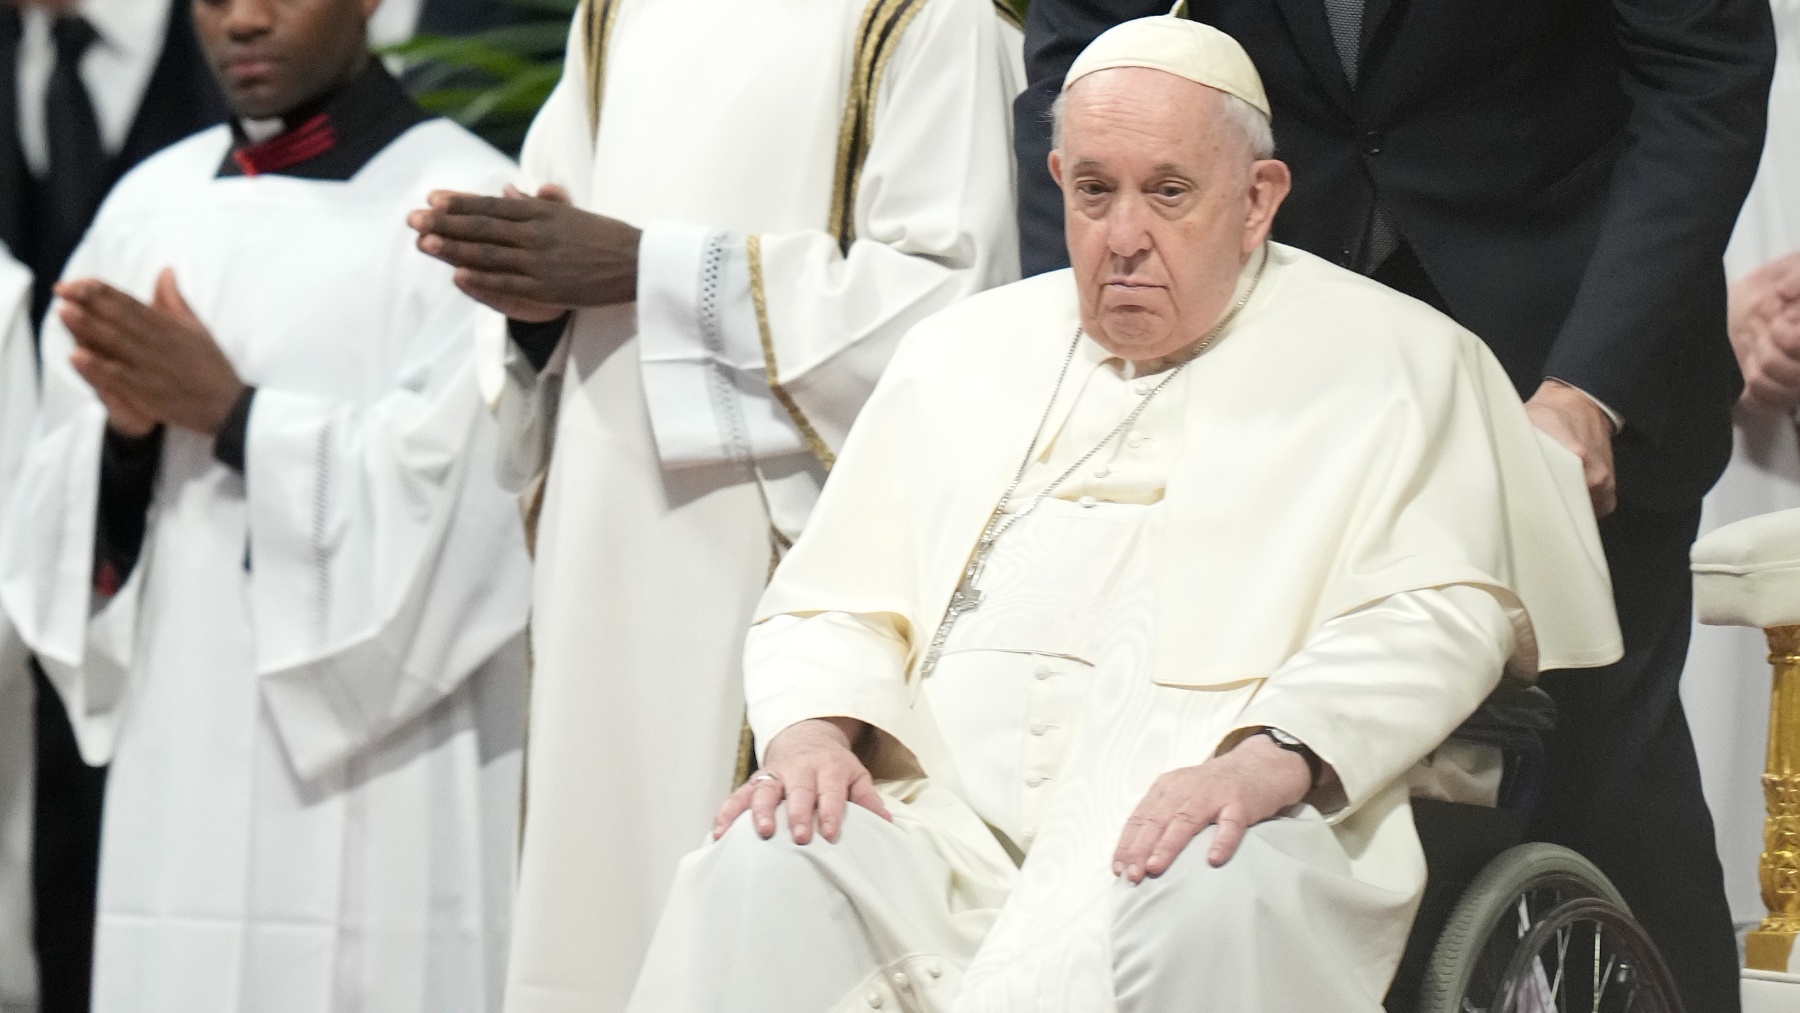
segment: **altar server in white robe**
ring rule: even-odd
[[[0,1013],[31,1013],[37,1008],[38,978],[32,935],[31,849],[33,806],[34,695],[27,650],[0,607]],[[0,526],[5,523],[7,495],[26,445],[37,401],[37,368],[29,316],[32,276],[0,243]]]
[[[183,141],[134,169],[110,195],[67,272],[42,334],[43,404],[0,534],[0,601],[62,695],[89,763],[112,762],[104,819],[93,1006],[97,1013],[490,1011],[499,1007],[517,830],[530,569],[514,498],[492,480],[493,425],[476,391],[468,345],[477,307],[453,286],[450,270],[413,249],[404,215],[435,188],[499,192],[513,166],[470,133],[421,111],[368,53],[363,30],[376,0],[219,0],[194,5],[199,37],[237,113],[234,122]]]
[[[715,842],[685,861],[632,1002],[633,1013],[896,1010],[1170,1011],[1184,1009],[1377,1013],[1426,878],[1407,797],[1407,778],[1502,678],[1616,660],[1620,646],[1595,525],[1577,460],[1535,433],[1502,369],[1476,337],[1421,303],[1265,237],[1290,177],[1270,153],[1266,98],[1251,61],[1229,36],[1187,19],[1153,17],[1102,34],[1071,68],[1051,170],[1064,187],[1072,268],[974,297],[913,330],[858,421],[807,530],[772,579],[746,647],[747,699],[764,766],[719,812]]]
[[[484,386],[508,430],[511,480],[523,484],[547,470],[536,537],[533,693],[525,834],[509,1002],[512,1012],[622,1009],[678,859],[704,837],[715,807],[737,783],[743,715],[740,662],[743,631],[775,558],[800,531],[835,453],[902,333],[932,311],[1018,276],[1008,110],[1021,82],[1020,34],[989,0],[591,0],[578,12],[562,80],[532,127],[523,155],[523,190],[552,197],[485,200],[442,194],[415,217],[423,249],[459,266],[458,284],[500,311],[479,353]]]

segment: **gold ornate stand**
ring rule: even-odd
[[[1773,675],[1766,769],[1762,778],[1767,812],[1759,873],[1762,895],[1769,914],[1758,927],[1746,936],[1746,965],[1753,969],[1786,972],[1796,935],[1800,935],[1800,626],[1783,626],[1766,629]]]

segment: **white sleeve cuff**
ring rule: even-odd
[[[673,222],[653,222],[644,230],[639,249],[637,305],[641,368],[649,413],[661,460],[669,468],[772,458],[806,451],[801,435],[769,392],[743,237],[729,232]]]
[[[1624,423],[1623,417],[1616,411],[1597,397],[1580,387],[1555,377],[1548,377],[1559,383],[1579,393],[1602,411],[1609,418],[1615,435],[1622,430]]]

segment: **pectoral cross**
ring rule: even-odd
[[[954,625],[964,615],[977,609],[984,599],[984,592],[974,586],[994,545],[989,531],[983,538],[957,586],[954,590],[943,619],[933,637],[921,667],[921,677],[928,677],[932,674]]]
[[[947,616],[956,617],[979,607],[983,598],[983,592],[973,586],[973,574],[966,573],[954,592],[947,611]]]

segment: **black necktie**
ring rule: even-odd
[[[1361,44],[1367,0],[1323,0],[1335,49],[1352,89],[1357,87],[1360,74]],[[1361,268],[1371,274],[1398,248],[1400,238],[1389,216],[1377,205],[1370,223]]]
[[[21,28],[20,15],[10,6],[0,5],[0,243],[4,243],[15,258],[28,259],[30,254],[24,247],[24,217],[26,194],[24,161],[18,138],[16,83],[16,64]]]
[[[38,270],[55,276],[74,249],[106,194],[109,169],[93,104],[80,75],[81,59],[99,37],[91,25],[78,15],[58,17],[53,27],[56,61],[45,96],[45,125],[50,168],[42,192],[44,198],[38,238]]]
[[[1354,88],[1357,83],[1360,64],[1360,42],[1366,5],[1366,0],[1323,0],[1335,48],[1350,84]]]

